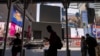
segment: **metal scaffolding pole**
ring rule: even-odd
[[[66,37],[66,41],[67,49],[66,47],[67,52],[67,56],[70,56],[69,44],[69,40],[68,31],[68,23],[67,12],[67,7],[65,8],[66,16],[66,35],[67,33]]]
[[[23,16],[23,20],[22,33],[22,47],[21,54],[19,55],[24,56],[23,47],[24,34],[24,30],[25,22],[25,17],[27,6],[28,8],[27,0],[24,0],[24,7]]]
[[[69,1],[67,0],[63,0],[63,2],[62,2],[65,9],[66,19],[66,48],[67,56],[71,56],[70,53],[69,46],[69,42],[68,29],[68,18],[66,17],[68,17],[67,13],[67,9],[69,5]]]
[[[12,0],[8,0],[7,6],[8,8],[8,15],[6,25],[6,31],[4,41],[4,45],[3,49],[2,56],[5,56],[6,45],[8,33],[9,22],[10,18],[10,14],[11,8]]]

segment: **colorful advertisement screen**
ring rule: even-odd
[[[8,33],[8,37],[14,37],[15,33],[21,33],[22,31],[22,27],[15,24],[16,23],[9,22]],[[2,38],[4,38],[6,31],[5,33],[6,29],[6,22],[0,22],[0,40],[1,42]]]
[[[13,7],[12,12],[11,22],[15,23],[17,25],[22,27],[22,26],[23,20],[22,22],[23,18],[22,20],[22,15],[19,10],[15,7]]]
[[[93,36],[99,38],[100,38],[100,26],[98,26],[92,25],[92,30],[91,28],[92,34]]]
[[[78,29],[74,28],[71,28],[71,38],[81,38],[81,36],[84,36],[84,32],[83,28],[76,28]]]
[[[4,32],[5,24],[4,22],[0,22],[0,37],[4,37],[4,33],[5,31]]]
[[[16,32],[16,27],[15,29],[16,24],[12,23],[10,23],[9,32],[10,36],[14,36],[14,35]]]
[[[9,25],[9,31],[8,36],[10,37],[15,35],[15,33],[21,33],[22,31],[22,27],[19,26],[14,23],[10,22]]]

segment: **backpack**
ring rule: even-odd
[[[57,36],[57,40],[56,45],[57,49],[61,49],[63,46],[62,42],[61,41],[60,37]]]

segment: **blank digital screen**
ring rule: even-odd
[[[40,23],[41,21],[44,22],[60,22],[60,7],[53,6],[45,5],[40,5]]]

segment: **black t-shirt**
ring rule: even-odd
[[[13,44],[12,51],[17,51],[17,52],[21,51],[21,41],[22,43],[21,39],[15,38],[17,39],[15,39],[11,42],[13,43],[12,46]]]
[[[88,47],[96,47],[97,46],[97,42],[95,38],[91,37],[87,37],[86,40],[86,44],[87,42]]]
[[[17,39],[19,38],[13,40],[13,46],[17,45],[20,46],[21,44],[21,39]]]

